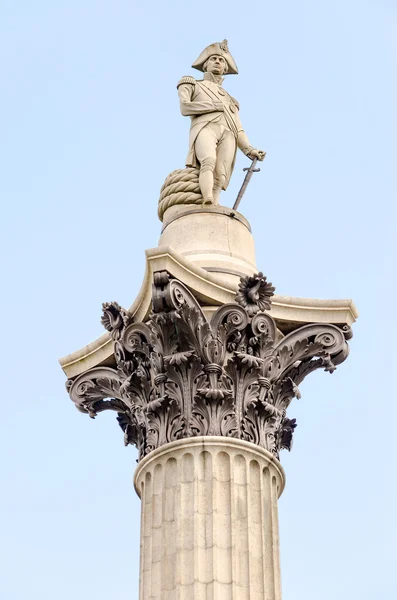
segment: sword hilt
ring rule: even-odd
[[[252,173],[261,171],[260,170],[260,168],[255,168],[256,164],[257,164],[258,158],[255,156],[252,160],[250,167],[243,168],[243,171],[249,171]]]

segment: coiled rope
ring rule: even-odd
[[[160,191],[160,197],[158,205],[158,216],[161,221],[166,210],[172,206],[176,205],[195,204],[202,204],[203,200],[199,186],[199,170],[194,168],[177,169],[170,173],[166,179]]]

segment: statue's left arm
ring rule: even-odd
[[[242,126],[240,118],[237,111],[235,114],[235,121],[237,128],[238,132],[237,137],[237,144],[239,149],[247,156],[252,159],[256,157],[261,161],[265,159],[266,152],[255,148],[251,145],[247,135],[244,130]]]

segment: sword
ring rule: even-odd
[[[247,187],[251,178],[253,173],[260,171],[260,168],[255,168],[258,158],[255,156],[249,168],[245,168],[242,170],[247,172],[245,176],[244,180],[232,209],[234,211],[236,211],[241,201]],[[233,212],[230,216],[234,216]]]

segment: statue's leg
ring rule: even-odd
[[[217,151],[217,156],[214,174],[214,185],[213,192],[214,204],[219,204],[219,198],[221,190],[226,188],[226,185],[229,181],[236,150],[236,141],[233,133],[229,130],[225,130],[222,135],[219,141]]]
[[[214,171],[216,162],[216,149],[218,140],[215,128],[210,123],[201,130],[196,139],[195,144],[195,150],[197,158],[200,164],[199,184],[204,204],[213,204]]]
[[[214,179],[213,196],[213,202],[215,205],[219,205],[220,201],[220,193],[222,189],[223,185],[222,184],[222,177],[216,177],[215,175]]]

